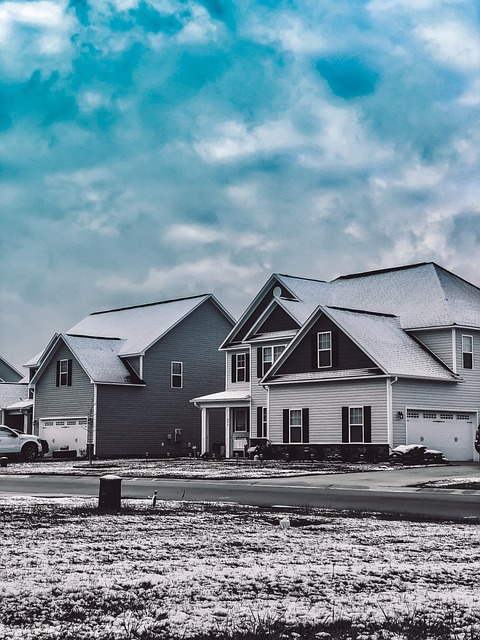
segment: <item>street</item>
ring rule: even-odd
[[[205,480],[185,480],[134,478],[122,479],[122,499],[148,499],[156,489],[159,500],[217,501],[238,503],[243,505],[309,507],[367,512],[378,512],[425,517],[454,518],[467,518],[480,521],[480,491],[442,489],[422,489],[410,487],[372,488],[363,484],[361,474],[350,474],[350,485],[341,486],[326,484],[326,478],[310,477],[307,482],[304,477],[297,478],[217,481]],[[99,491],[99,477],[39,475],[34,476],[2,475],[0,479],[0,495],[16,494],[46,496],[97,496]]]

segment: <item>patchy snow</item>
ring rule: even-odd
[[[74,639],[113,638],[121,640],[135,637],[164,638],[188,638],[211,631],[227,637],[230,631],[253,628],[255,621],[283,620],[287,623],[319,623],[344,618],[353,621],[360,638],[383,639],[408,637],[380,631],[389,622],[415,616],[425,621],[447,620],[453,638],[476,638],[480,632],[480,612],[478,606],[478,580],[480,565],[477,525],[386,520],[374,516],[358,518],[328,511],[275,509],[159,501],[153,510],[149,501],[124,501],[121,514],[99,513],[94,499],[0,498],[2,569],[0,612],[0,638],[7,640]],[[376,621],[378,631],[369,632]]]

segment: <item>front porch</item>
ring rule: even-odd
[[[250,418],[250,393],[243,391],[225,391],[196,398],[191,401],[201,410],[201,454],[213,454],[228,458],[245,457],[249,444]],[[218,442],[214,443],[211,436],[210,418],[213,411],[218,412],[223,411],[224,419],[223,440],[223,450],[218,451]]]

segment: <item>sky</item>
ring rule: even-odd
[[[0,355],[18,368],[43,349],[54,334],[64,331],[95,311],[211,292],[237,318],[273,272],[325,280],[346,274],[431,260],[480,286],[480,59],[480,3],[469,0],[175,0],[7,0],[0,2]]]

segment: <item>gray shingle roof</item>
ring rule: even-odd
[[[15,403],[28,398],[28,384],[10,383],[0,383],[0,408],[4,408],[9,406]]]
[[[130,384],[138,382],[136,378],[130,371],[122,360],[118,356],[125,342],[124,340],[95,338],[74,336],[63,334],[61,336],[70,350],[84,369],[87,374],[94,382],[101,383],[124,384]]]
[[[155,342],[200,304],[206,300],[210,295],[204,295],[195,297],[96,313],[91,314],[70,329],[67,333],[73,335],[106,338],[119,338],[124,341],[117,355],[124,356],[142,354]]]

